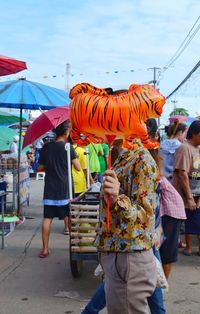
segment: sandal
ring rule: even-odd
[[[67,229],[68,230],[65,229],[63,233],[65,234],[63,235],[69,235],[69,230]]]
[[[183,252],[184,255],[187,256],[191,256],[191,252],[187,251],[189,250],[184,249]]]
[[[40,258],[44,258],[48,257],[49,253],[50,252],[44,253],[43,250],[39,253],[38,257]]]
[[[186,248],[186,244],[181,241],[179,241],[178,248]]]

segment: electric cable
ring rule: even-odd
[[[180,45],[178,49],[177,49],[175,53],[170,59],[164,67],[159,71],[158,75],[158,79],[159,81],[164,77],[160,75],[162,74],[175,62],[189,45],[190,43],[196,35],[200,29],[200,17],[199,15],[197,19],[195,22],[187,35]]]
[[[200,60],[199,60],[192,70],[191,70],[181,83],[165,98],[168,99],[175,93],[179,90],[182,85],[186,83],[187,80],[191,77],[194,72],[195,74],[195,72],[200,66]]]

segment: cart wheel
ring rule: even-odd
[[[71,272],[74,278],[79,278],[81,276],[82,268],[82,261],[71,260],[70,258],[70,260]]]
[[[70,245],[69,249],[70,253],[70,264],[72,276],[75,278],[79,278],[81,276],[82,270],[82,260],[72,260],[71,242],[71,237],[70,239]]]

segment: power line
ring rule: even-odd
[[[200,15],[195,22],[187,35],[180,45],[178,49],[177,49],[175,53],[170,59],[164,67],[163,70],[160,71],[158,75],[158,79],[160,78],[161,74],[165,72],[180,56],[188,46],[193,39],[196,35],[200,29],[200,25],[199,20],[200,22]]]
[[[200,28],[200,22],[199,24],[195,30],[194,30],[193,34],[191,34],[196,25],[200,19],[200,16],[199,16],[194,24],[185,38],[175,53],[172,57],[168,62],[166,66],[165,67],[167,68],[173,64],[186,48],[189,44],[191,41],[195,36],[199,30]],[[188,40],[186,39],[188,38]],[[187,43],[186,41],[187,40]]]
[[[166,98],[167,99],[169,99],[172,95],[178,91],[183,84],[185,84],[185,83],[191,76],[200,66],[200,59],[198,62],[194,67],[184,79],[174,90],[174,91],[169,94]]]

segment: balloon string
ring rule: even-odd
[[[108,143],[109,147],[108,162],[108,167],[107,167],[109,171],[111,168],[111,151],[113,142],[116,136],[112,135],[106,135],[106,136]],[[106,212],[106,225],[107,231],[110,231],[110,198],[109,195],[107,199]]]

